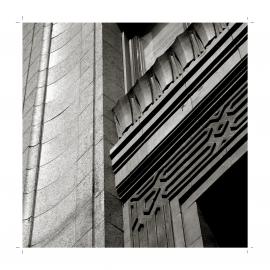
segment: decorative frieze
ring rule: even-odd
[[[187,26],[186,31],[178,36],[174,42],[166,52],[158,58],[152,67],[146,72],[144,76],[138,79],[135,84],[126,95],[119,100],[113,110],[114,115],[119,138],[140,118],[162,94],[167,88],[183,74],[190,63],[200,56],[214,39],[227,27],[227,23],[195,23]]]
[[[127,201],[129,208],[130,236],[132,247],[170,247],[174,246],[174,242],[172,222],[172,215],[175,215],[170,208],[170,201],[180,194],[182,190],[188,186],[205,169],[213,161],[217,162],[217,156],[224,157],[233,144],[242,136],[247,133],[247,84],[244,79],[245,77],[240,76],[242,81],[235,82],[231,82],[231,86],[224,92],[223,96],[216,99],[214,108],[207,115],[201,123],[200,127],[194,132],[188,135],[182,140],[180,135],[177,140],[181,140],[180,146],[174,149],[159,169],[140,186]]]

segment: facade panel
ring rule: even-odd
[[[23,25],[23,173],[24,180],[23,201],[23,247],[190,247],[247,246],[247,203],[244,195],[247,194],[247,180],[245,164],[247,149],[247,25],[238,23],[129,24],[102,23],[29,23]],[[235,229],[244,232],[233,241],[225,242],[221,235],[225,227],[232,226],[220,217],[221,223],[214,220],[215,212],[224,211],[226,198],[219,190],[224,190],[231,199],[229,206],[240,205],[232,214],[242,211]],[[147,54],[153,61],[145,67],[145,48],[147,44]],[[219,199],[220,209],[209,207]],[[235,185],[236,193],[230,193],[229,185]],[[231,228],[227,237],[234,235]]]

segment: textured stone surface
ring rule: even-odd
[[[123,231],[118,229],[118,228],[109,223],[106,223],[105,228],[106,232],[105,241],[105,246],[110,247],[124,247],[123,240]]]
[[[35,28],[38,26],[36,25],[40,25],[41,29],[37,34],[35,33],[34,35],[32,48],[31,53],[30,65],[31,64],[35,61],[37,57],[40,57],[40,53],[42,48],[43,40],[43,36],[44,30],[43,32],[44,26],[43,24],[36,24]]]
[[[72,24],[67,31],[62,32],[62,34],[56,36],[52,39],[51,46],[51,52],[53,52],[61,48],[69,42],[80,33],[82,26],[81,24]],[[54,29],[54,33],[58,33],[56,32],[57,27],[55,25]]]
[[[101,248],[105,247],[105,225],[104,221],[101,222],[95,225],[94,230],[95,234],[94,232],[94,240],[93,238],[94,246],[97,247],[101,247]]]
[[[102,87],[103,93],[97,93],[97,114],[98,119],[102,119],[102,126],[99,122],[96,129],[100,130],[104,130],[104,134],[97,132],[96,137],[97,138],[96,142],[100,142],[96,145],[97,153],[102,154],[103,171],[99,176],[101,179],[103,174],[105,201],[105,245],[115,247],[123,247],[123,234],[122,205],[116,193],[114,182],[114,176],[111,167],[111,161],[109,155],[109,150],[117,140],[117,135],[112,114],[111,109],[118,98],[124,94],[124,77],[121,46],[121,34],[116,24],[102,24],[102,37],[103,59],[102,65],[103,73]],[[98,69],[100,66],[99,61],[97,65]],[[98,80],[97,85],[102,81]],[[102,129],[98,127],[103,126]]]
[[[93,108],[91,104],[90,104],[80,113],[79,118],[79,133],[81,134],[84,130],[89,128],[89,127],[93,125]]]
[[[86,23],[82,25],[82,52],[83,56],[87,51],[93,52],[94,38],[94,24],[90,23]],[[95,26],[97,28],[99,27],[97,23]],[[97,42],[96,40],[95,42]],[[95,53],[96,55],[96,52]]]
[[[109,192],[105,192],[105,217],[106,223],[109,222],[120,230],[122,230],[123,226],[123,222],[121,218],[118,218],[122,216],[122,204],[119,199],[110,193]]]
[[[76,212],[76,241],[83,237],[83,235],[89,231],[92,227],[92,201],[90,197],[90,200],[85,204],[79,207],[77,205]]]
[[[86,71],[81,72],[80,85],[80,91],[83,91],[93,80],[93,67],[90,66],[90,67],[85,70]]]
[[[30,95],[32,91],[36,90],[36,89],[38,85],[38,73],[35,73],[27,82],[27,86],[25,92],[25,96],[24,94],[25,99],[27,99],[29,95]]]
[[[91,228],[90,230],[83,235],[75,244],[75,247],[86,248],[92,247],[92,235],[93,233]]]
[[[23,111],[24,116],[26,114],[27,114],[28,111],[34,106],[36,95],[36,91],[32,91],[25,100]]]
[[[35,196],[35,215],[33,221],[33,232],[31,242],[32,247],[105,247],[105,242],[110,246],[123,246],[122,221],[122,207],[114,188],[114,178],[110,165],[109,150],[117,139],[111,111],[115,101],[123,92],[123,76],[121,52],[121,34],[117,27],[109,24],[103,29],[102,24],[75,24],[55,23],[52,28],[50,54],[48,66],[48,77],[41,78],[47,72],[45,60],[40,61],[42,45],[46,42],[42,40],[44,29],[43,25],[35,24],[24,25],[24,71],[24,134],[23,144],[25,168],[29,168],[24,174],[26,179],[32,179],[35,184],[36,166],[40,166],[38,171],[37,192],[34,191],[34,185],[24,185],[25,197],[28,205],[25,209],[27,215],[31,215],[31,206],[30,202]],[[36,163],[38,152],[35,143],[39,143],[39,138],[32,136],[34,130],[40,130],[40,122],[44,120],[40,158],[40,162]],[[46,92],[46,100],[44,116],[42,108],[42,95]],[[30,230],[30,224],[24,221],[25,229]],[[110,74],[113,69],[117,70],[114,77]]]
[[[50,68],[60,63],[66,59],[67,58],[74,54],[76,50],[78,50],[81,44],[81,37],[80,35],[76,35],[71,41],[66,44],[61,48],[51,53],[50,57],[50,61],[49,66]]]
[[[63,175],[68,172],[77,159],[77,142],[75,142],[75,144],[70,146],[67,151],[51,162],[46,164],[46,165],[40,167],[39,174],[38,188],[42,189],[45,185],[46,186],[55,181]]]
[[[127,162],[117,173],[116,184],[117,185],[119,184],[121,180],[125,178],[141,161],[144,158],[159,144],[161,140],[167,136],[175,127],[192,109],[191,101],[192,100],[188,99],[183,106],[176,111],[164,124],[162,127],[161,127],[143,144]]]
[[[178,198],[176,197],[170,202],[172,218],[173,228],[174,237],[175,247],[185,247],[185,239],[184,235],[183,226],[182,215],[180,211],[180,206]]]
[[[106,166],[104,170],[104,176],[105,188],[104,186],[105,191],[109,192],[113,195],[117,197],[118,197],[118,195],[116,191],[114,180],[115,180],[114,177],[113,172],[111,166],[108,166],[108,167],[105,165]]]
[[[62,96],[62,95],[66,95],[69,93],[66,93],[67,89],[79,79],[80,73],[80,67],[81,66],[77,65],[76,66],[72,68],[68,74],[57,81],[55,83],[48,86],[47,89],[46,101],[47,103]]]
[[[79,61],[80,61],[81,51],[78,47],[77,49],[75,49],[73,53],[67,56],[64,60],[52,67],[51,67],[49,71],[48,82],[49,85],[52,84],[62,78],[67,75],[67,73],[75,67],[75,66],[80,64]]]
[[[52,34],[52,38],[54,38],[59,35],[62,34],[70,28],[73,24],[71,23],[54,23],[53,28]]]
[[[103,222],[104,222],[105,212],[105,208],[104,201],[105,197],[104,192],[101,192],[95,196],[94,216],[95,220],[95,227],[99,224]]]
[[[96,137],[96,141],[97,143],[104,138],[112,145],[114,145],[117,141],[118,137],[116,131],[114,122],[113,122],[109,119],[108,118],[103,116],[104,115],[100,115],[99,117],[98,115],[98,120],[96,123],[97,128]],[[104,134],[103,129],[107,131]]]
[[[32,245],[38,244],[37,246],[67,246],[72,246],[81,239],[82,243],[86,243],[91,246],[83,237],[92,226],[91,193],[92,189],[91,184],[91,167],[88,166],[93,162],[89,158],[92,153],[86,151],[85,155],[78,159],[79,141],[79,108],[80,103],[79,88],[81,84],[80,71],[81,66],[80,61],[82,56],[81,47],[81,35],[77,33],[81,30],[81,25],[71,27],[66,24],[55,24],[53,29],[54,45],[55,51],[52,51],[50,57],[50,66],[48,78],[47,96],[44,119],[45,123],[43,130],[43,141],[37,193]],[[84,78],[83,83],[87,83],[87,78]]]
[[[157,130],[154,134],[129,160],[125,166],[121,168],[117,174],[116,179],[116,184],[118,185],[122,179],[123,179],[138,165],[141,160],[149,154],[162,139],[166,137],[169,133],[178,123],[182,121],[187,114],[190,113],[195,106],[216,86],[218,82],[224,78],[241,59],[239,51],[236,51],[230,58],[225,61],[222,65],[186,102],[173,116],[167,120],[161,128]],[[207,65],[211,63],[215,58],[232,41],[232,37],[229,38],[217,51],[214,56],[207,60],[206,65],[204,66],[192,76],[184,86],[177,93],[175,97],[179,95],[189,86],[193,83],[196,78],[200,75]],[[160,116],[164,111],[163,107],[142,129],[143,132],[150,128],[151,124],[157,121]],[[114,162],[133,144],[130,142],[127,147],[126,147],[114,158]],[[166,108],[169,105],[176,99],[172,98],[164,107]],[[145,117],[148,116],[146,112]],[[159,103],[155,104],[155,106]],[[134,142],[135,140],[131,140]]]
[[[84,205],[86,205],[92,197],[92,172],[89,173],[89,174],[84,177],[81,181],[77,183],[76,192],[76,200],[77,208],[80,209],[84,207]]]
[[[122,55],[113,48],[105,41],[103,47],[104,52],[103,67],[103,71],[105,75],[106,73],[106,80],[115,82],[120,88],[123,88],[124,83],[124,79],[123,74],[124,73],[122,65]],[[114,71],[116,72],[111,72],[112,67],[113,69],[118,69]],[[110,94],[108,93],[106,92],[106,94]]]
[[[89,85],[82,89],[80,89],[80,112],[82,112],[89,104],[93,102],[93,84],[92,81]]]
[[[96,197],[100,192],[104,191],[104,142],[102,139],[98,144],[94,146],[95,150],[95,158],[94,171],[95,187],[95,191]]]
[[[119,54],[122,54],[121,46],[122,47],[121,39],[119,36],[121,35],[118,28],[115,24],[108,23],[104,23],[103,26],[103,40],[110,44],[111,46],[119,52]]]
[[[30,43],[25,47],[23,49],[23,61],[27,63],[27,67],[29,65],[30,59],[30,55],[32,47],[32,42]],[[25,65],[24,66],[25,68]]]
[[[91,124],[83,130],[79,135],[79,142],[78,157],[82,156],[93,144],[93,129],[91,125]]]
[[[78,179],[79,183],[87,174],[89,174],[92,169],[92,150],[91,148],[83,154],[78,160]]]
[[[100,105],[97,109],[98,112],[97,113],[101,115],[102,114],[108,119],[112,121],[114,121],[112,110],[112,109],[115,105],[114,101],[110,98],[108,97],[104,94],[105,95],[102,95],[97,98],[98,102]],[[102,103],[101,101],[102,99]]]
[[[74,245],[75,237],[75,231],[76,225],[74,219],[71,219],[73,220],[59,232],[51,238],[47,239],[50,241],[43,243],[42,247],[51,247],[55,248],[60,247],[72,247],[73,243]]]
[[[239,50],[238,48],[241,58],[243,58],[247,55],[248,51],[248,46],[247,41],[243,43],[239,48]]]
[[[104,83],[103,81],[104,88],[109,90],[105,92],[108,97],[109,97],[116,103],[119,99],[121,97],[124,95],[124,87],[125,86],[121,87],[119,82],[115,82],[117,81],[114,79],[108,80],[110,79],[105,79]],[[119,91],[119,86],[120,88],[121,91]],[[109,95],[108,93],[109,91]]]
[[[81,69],[81,74],[83,74],[88,68],[93,66],[94,62],[94,55],[93,50],[89,50],[85,53],[84,53],[82,48],[82,53],[83,55],[80,61]],[[92,46],[92,45],[93,44],[89,45]]]
[[[31,32],[32,31],[33,31],[34,24],[32,23],[24,23],[25,24],[22,24],[23,37],[23,41]]]
[[[36,210],[35,208],[36,215],[39,215],[47,211],[52,208],[56,205],[72,192],[76,186],[77,166],[74,165],[70,171],[62,177],[53,182],[49,185],[37,191],[36,206]]]
[[[123,229],[124,243],[124,247],[131,247],[132,245],[130,235],[130,225],[129,212],[129,208],[128,204],[124,204],[123,207]]]
[[[32,80],[31,79],[33,76],[34,75],[39,71],[40,65],[39,67],[40,63],[40,59],[38,56],[31,65],[30,65],[28,73],[28,80]]]
[[[201,232],[199,219],[198,215],[197,206],[196,202],[183,212],[183,222],[185,238],[187,247],[191,246],[200,236],[201,238]]]
[[[70,88],[69,86],[70,94],[68,95],[60,95],[58,99],[52,101],[47,104],[46,105],[45,112],[45,116],[46,122],[50,121],[61,114],[65,114],[60,116],[63,118],[69,118],[71,119],[78,114],[78,103],[79,105],[78,96],[78,82],[75,82]]]
[[[30,138],[31,134],[31,127],[27,128],[23,133],[23,152],[26,150],[29,145]]]
[[[53,208],[41,215],[34,218],[33,236],[32,243],[33,245],[47,240],[48,238],[52,237],[57,234],[62,230],[75,218],[76,202],[76,191],[74,191]]]
[[[209,92],[210,92],[217,83],[218,82],[222,80],[233,68],[237,63],[241,60],[239,51],[237,51],[219,68],[213,75],[203,86],[203,88],[201,92],[200,90],[201,98],[201,99]]]
[[[78,125],[78,116],[77,114],[72,112],[73,106],[71,106],[63,113],[62,113],[56,117],[53,121],[48,121],[44,123],[43,140],[43,142],[46,142],[52,139],[58,135],[62,133],[67,133],[69,129],[73,126]]]
[[[192,243],[189,247],[194,248],[203,247],[203,241],[202,237],[200,237]]]
[[[66,136],[65,132],[57,136],[51,140],[43,144],[42,147],[41,157],[40,164],[42,166],[52,161],[65,153],[69,148],[72,145],[77,142],[78,128],[73,128],[72,130],[72,128],[68,130],[69,132],[69,136]]]

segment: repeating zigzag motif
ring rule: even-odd
[[[171,213],[169,201],[179,193],[183,187],[193,179],[247,127],[247,84],[245,84],[232,94],[230,98],[202,125],[200,129],[187,139],[181,146],[167,161],[162,168],[153,175],[129,200],[130,224],[132,245],[135,247],[143,246],[152,247],[158,246],[163,247],[170,247],[174,246],[174,242],[172,226]]]
[[[169,49],[157,59],[153,66],[139,79],[126,95],[119,99],[113,110],[116,127],[119,138],[134,124],[141,118],[145,111],[147,111],[152,104],[162,96],[163,92],[167,90],[169,86],[183,74],[190,64],[204,53],[208,45],[226,29],[228,24],[224,23],[191,23],[185,31],[185,32],[179,35]]]

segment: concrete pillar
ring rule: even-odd
[[[111,109],[117,100],[124,92],[121,40],[121,34],[116,24],[98,24],[54,23],[51,30],[48,63],[43,62],[41,49],[47,40],[37,32],[37,28],[44,28],[42,24],[24,25],[24,50],[25,54],[24,69],[24,107],[30,112],[24,112],[24,171],[25,179],[36,179],[35,185],[25,185],[24,191],[25,195],[24,212],[33,214],[24,216],[24,237],[31,247],[86,247],[123,246],[122,213],[122,207],[115,190],[109,150],[117,140],[116,132]],[[36,98],[36,92],[30,91],[44,85],[47,91],[45,101],[43,102],[44,110],[36,110],[35,115],[29,101]],[[35,79],[34,64],[33,57],[39,57],[40,61],[36,73],[46,75],[44,80]],[[31,138],[31,143],[35,146],[34,141],[39,142],[36,137],[38,128],[42,127],[40,147],[32,147],[26,139]],[[31,165],[39,155],[39,162],[36,167]],[[32,225],[31,236],[27,231],[29,221]],[[40,43],[40,50],[37,45],[31,45],[37,38]],[[27,193],[35,193],[35,200],[31,199]],[[42,117],[43,122],[39,125],[38,116]],[[47,65],[47,74],[41,72]],[[43,95],[37,95],[38,100]]]

